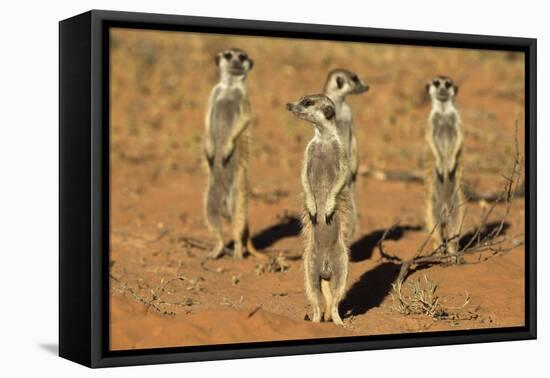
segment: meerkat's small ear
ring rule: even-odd
[[[332,119],[335,115],[335,111],[333,107],[331,106],[325,106],[322,111],[323,111],[325,118],[328,120]]]
[[[340,89],[343,87],[344,83],[344,79],[342,77],[338,76],[336,79],[337,85],[339,90]]]
[[[254,60],[253,60],[249,58],[248,60],[249,62],[249,70],[251,70],[253,68],[254,64]]]
[[[221,53],[217,53],[215,56],[215,62],[216,66],[220,66],[219,65],[221,58]]]
[[[454,88],[454,95],[456,96],[458,93],[459,88],[455,83]]]
[[[430,83],[428,83],[425,85],[425,89],[427,93],[428,92],[429,94],[430,87]]]

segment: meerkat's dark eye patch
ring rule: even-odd
[[[232,57],[232,53],[228,51],[223,54],[223,55],[226,60],[230,60]]]
[[[301,105],[306,108],[310,106],[314,105],[314,101],[311,100],[311,99],[305,98],[307,99],[303,99],[300,104]]]
[[[238,56],[239,60],[242,62],[243,62],[247,59],[247,55],[243,53],[240,53]]]
[[[328,120],[332,119],[335,115],[335,111],[333,107],[331,106],[324,106],[322,110],[325,117]]]
[[[445,82],[445,87],[448,89],[452,87],[453,83],[452,85],[452,82],[448,81]]]
[[[336,79],[336,84],[337,82],[338,89],[342,89],[342,88],[344,85],[344,79],[342,77],[338,76]]]
[[[354,74],[354,75],[351,76],[351,80],[355,83],[358,83],[359,81],[359,80],[358,76]]]
[[[434,80],[433,81],[433,85],[437,88],[439,88],[440,84],[440,81],[436,79]]]

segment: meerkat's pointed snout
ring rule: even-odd
[[[369,91],[370,87],[369,85],[364,82],[356,75],[352,76],[352,81],[354,85],[353,91],[352,89],[351,94],[361,94]]]
[[[370,86],[362,82],[358,83],[354,92],[354,94],[359,94],[364,93],[369,91],[370,87]]]
[[[300,105],[299,101],[295,102],[290,102],[286,104],[286,106],[287,110],[294,114],[296,116],[300,118],[304,118],[303,117],[304,108],[300,106]]]

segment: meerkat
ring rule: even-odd
[[[309,122],[315,127],[314,136],[306,147],[301,176],[304,205],[302,219],[302,231],[304,242],[304,265],[306,294],[313,308],[312,322],[321,321],[321,302],[323,296],[325,302],[324,321],[332,320],[335,324],[344,325],[337,309],[345,294],[348,271],[348,244],[351,200],[348,183],[349,177],[349,165],[347,151],[339,136],[336,125],[335,104],[331,99],[322,94],[302,97],[299,101],[287,104],[287,109],[300,118]]]
[[[353,130],[353,119],[351,110],[349,106],[345,101],[347,95],[354,95],[364,93],[369,90],[369,86],[360,79],[357,74],[344,69],[334,69],[328,74],[324,89],[324,94],[330,98],[335,104],[336,116],[336,126],[342,143],[348,154],[350,178],[349,182],[351,197],[351,209],[352,217],[350,221],[350,242],[356,232],[357,224],[357,215],[355,199],[355,185],[358,171],[359,159],[357,140]]]
[[[247,215],[247,203],[248,181],[247,173],[249,140],[248,129],[250,122],[250,106],[244,81],[255,62],[241,49],[232,48],[219,53],[214,58],[220,77],[219,81],[212,90],[208,101],[205,122],[205,143],[204,152],[208,168],[208,177],[205,195],[205,209],[207,225],[216,238],[216,243],[208,257],[216,259],[225,252],[222,225],[222,218],[230,220],[232,224],[234,243],[233,256],[238,259],[242,258],[244,246],[251,255],[262,256],[254,247],[250,239]]]
[[[454,104],[455,98],[458,92],[458,87],[450,78],[443,76],[438,76],[426,85],[426,89],[432,101],[432,108],[429,118],[426,140],[431,151],[431,157],[427,166],[426,181],[428,197],[427,206],[427,225],[430,230],[434,230],[434,243],[437,247],[443,243],[447,243],[447,251],[452,254],[456,253],[463,213],[462,209],[463,195],[461,189],[461,169],[460,158],[463,145],[463,138],[460,115]]]

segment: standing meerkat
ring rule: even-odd
[[[357,214],[355,200],[355,184],[357,176],[359,162],[358,149],[356,137],[353,131],[353,119],[351,110],[349,106],[345,101],[347,95],[352,95],[364,93],[369,90],[369,86],[360,79],[357,74],[344,69],[333,69],[328,75],[324,88],[324,94],[334,102],[336,114],[335,118],[337,130],[343,145],[348,154],[350,178],[349,182],[351,198],[351,211],[352,217],[350,221],[350,242],[355,233],[357,225]]]
[[[304,245],[304,265],[306,294],[313,308],[312,322],[319,322],[321,318],[321,301],[324,296],[325,305],[324,320],[344,325],[337,309],[345,293],[348,271],[348,244],[350,215],[349,166],[347,152],[339,136],[336,126],[335,105],[331,99],[322,94],[302,97],[299,101],[287,104],[287,109],[300,118],[310,122],[315,128],[314,136],[306,148],[301,177],[304,194],[304,209],[302,218]]]
[[[463,196],[461,189],[461,168],[460,159],[463,143],[463,137],[460,116],[454,104],[454,99],[458,92],[458,87],[450,78],[443,76],[437,76],[425,86],[432,100],[432,109],[430,113],[426,138],[433,156],[429,161],[426,173],[426,180],[428,196],[427,207],[427,225],[430,230],[434,229],[435,244],[439,246],[443,242],[447,243],[448,252],[456,254],[463,212],[462,208]]]
[[[249,140],[248,129],[250,122],[250,106],[245,87],[245,80],[254,63],[244,50],[232,48],[219,53],[214,58],[220,74],[220,80],[212,90],[208,101],[205,122],[205,155],[208,166],[208,181],[205,197],[205,206],[206,220],[209,228],[216,238],[216,243],[209,255],[210,258],[218,258],[225,252],[222,225],[222,218],[229,219],[232,223],[234,242],[234,258],[242,258],[245,244],[248,252],[257,256],[264,256],[255,250],[250,239],[247,217],[247,203],[248,181],[247,177]]]

